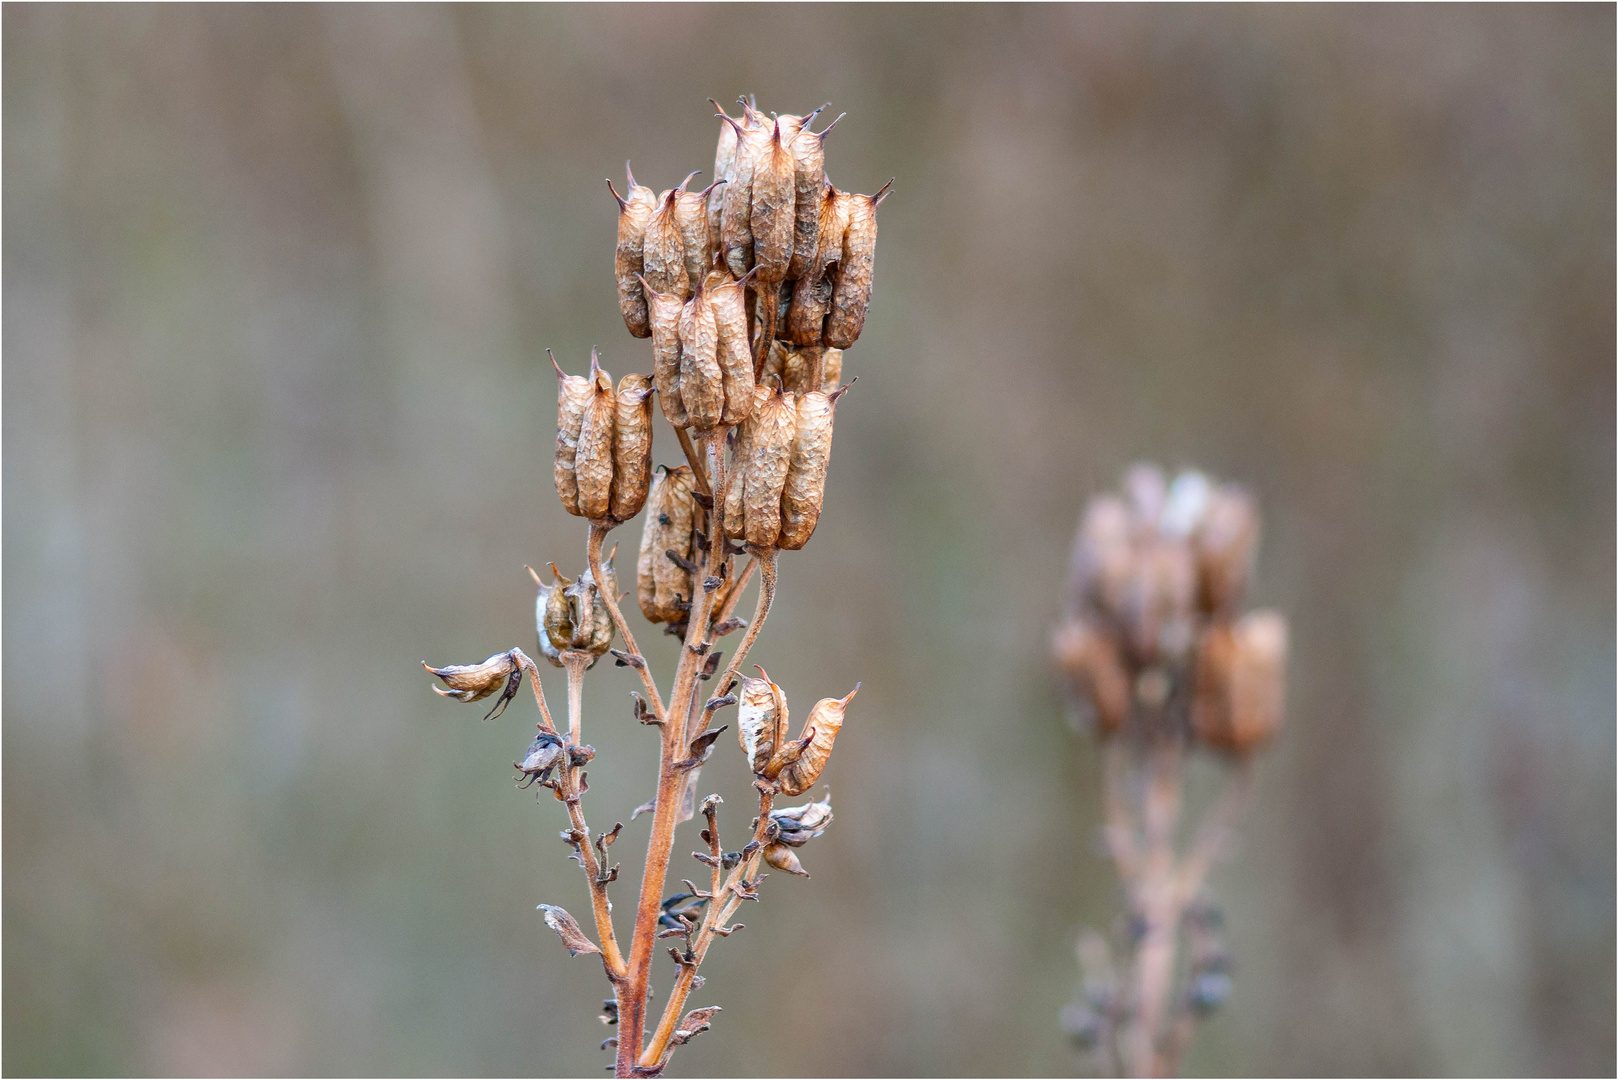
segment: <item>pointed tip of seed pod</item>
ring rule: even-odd
[[[829,101],[824,103],[803,117],[803,128],[809,127],[811,121],[824,111],[830,107],[832,103]]]
[[[600,373],[600,361],[598,347],[592,346],[590,362],[590,376],[593,382]]]
[[[548,565],[555,577],[556,581],[565,585],[573,583],[569,580],[562,575],[554,562],[550,562]]]
[[[626,163],[625,167],[628,184],[631,189],[638,186],[633,175],[630,165],[630,160],[626,158]]]
[[[845,113],[840,114],[830,122],[827,126],[817,133],[818,137],[822,138],[840,122],[847,114]]]
[[[619,205],[621,211],[627,210],[627,201],[617,193],[615,188],[611,179],[607,177],[606,182],[610,192]]]
[[[695,170],[688,174],[675,191],[679,193],[685,193],[691,180],[702,174],[702,170]]]
[[[736,280],[735,284],[739,286],[745,286],[757,275],[762,268],[762,264],[755,264],[755,266],[747,271],[742,277]]]
[[[834,406],[841,397],[849,391],[858,380],[858,375],[851,379],[849,383],[835,390],[828,395],[830,401]]]
[[[879,206],[884,199],[891,193],[894,183],[895,178],[891,178],[880,190],[870,197],[873,206]]]
[[[706,197],[712,192],[720,186],[729,182],[722,178],[718,178],[700,192],[701,196]]]
[[[639,273],[633,275],[642,286],[646,294],[650,297],[656,298],[664,295],[654,290]]]
[[[526,569],[537,586],[544,587],[544,583],[536,571],[532,567],[525,564],[524,568]]]
[[[718,103],[717,100],[710,97],[708,100],[716,109],[716,116],[723,117],[730,120],[723,106]]]
[[[560,367],[558,362],[557,362],[551,349],[547,347],[546,351],[559,378],[567,378],[566,373]]]
[[[840,700],[840,704],[845,707],[851,702],[861,687],[862,683],[856,683],[856,686],[844,697]]]

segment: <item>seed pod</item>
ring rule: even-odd
[[[1197,567],[1199,608],[1207,614],[1230,613],[1239,601],[1250,574],[1258,537],[1259,525],[1256,509],[1250,496],[1236,486],[1221,486],[1212,490],[1192,538]]]
[[[1110,735],[1120,730],[1127,719],[1130,706],[1130,681],[1116,642],[1084,619],[1072,619],[1059,627],[1053,637],[1052,648],[1055,661],[1068,680],[1077,714],[1075,727],[1092,718],[1099,734]]]
[[[714,307],[707,293],[700,291],[693,294],[683,307],[679,322],[680,354],[679,382],[681,398],[691,425],[699,431],[711,429],[719,424],[724,408],[724,379],[717,357],[717,331]]]
[[[778,829],[777,838],[779,842],[791,847],[801,847],[809,841],[822,835],[834,818],[828,793],[822,800],[797,806],[772,809],[770,817]]]
[[[693,548],[692,536],[696,506],[693,497],[693,476],[689,467],[683,465],[673,469],[664,468],[653,477],[639,552],[637,580],[637,597],[643,614],[649,621],[657,623],[678,623],[686,620],[687,612],[678,605],[691,600],[693,594],[691,576],[665,554],[672,550],[685,559],[691,559]]]
[[[783,382],[784,387],[786,363],[792,350],[787,344],[779,340],[774,340],[769,343],[758,373],[758,384],[763,385],[772,377]]]
[[[765,675],[761,678],[744,677],[741,682],[738,711],[738,740],[752,770],[762,774],[785,734],[787,727],[787,706],[783,692]]]
[[[822,351],[822,364],[823,374],[818,389],[829,392],[836,389],[841,382],[843,355],[843,350],[829,347]]]
[[[859,689],[859,684],[842,699],[823,698],[814,706],[805,722],[804,733],[794,746],[807,742],[785,766],[775,778],[782,794],[793,796],[802,794],[811,788],[827,764],[834,742],[843,722],[846,708]]]
[[[842,258],[836,273],[830,311],[827,317],[823,340],[826,345],[844,349],[853,345],[860,335],[870,301],[877,233],[876,209],[891,190],[892,180],[873,196],[855,196],[850,205],[848,224],[842,243]]]
[[[842,118],[841,114],[819,133],[803,129],[792,138],[790,146],[795,168],[794,179],[795,222],[793,254],[787,276],[801,280],[807,277],[815,260],[821,204],[826,185],[823,138]]]
[[[1121,619],[1126,593],[1134,573],[1133,520],[1127,502],[1114,494],[1104,494],[1089,501],[1081,520],[1072,553],[1067,608],[1070,614],[1093,612],[1114,620]]]
[[[643,276],[648,287],[657,291],[676,295],[682,302],[690,296],[691,286],[687,273],[682,233],[676,215],[677,191],[667,191],[660,196],[656,209],[645,228]]]
[[[559,379],[558,429],[554,455],[554,481],[559,498],[567,512],[577,516],[582,514],[578,501],[578,489],[576,473],[577,453],[584,415],[594,396],[594,381],[582,376],[568,376],[557,364],[553,355],[547,350]]]
[[[592,395],[582,419],[577,448],[575,473],[579,514],[593,520],[601,520],[608,516],[614,470],[613,458],[616,412],[616,400],[610,375],[599,367],[599,355],[592,349],[591,366]]]
[[[754,167],[750,197],[750,227],[753,238],[753,255],[760,283],[768,285],[780,283],[785,277],[794,252],[794,185],[795,165],[792,153],[784,144],[780,124],[778,120],[773,126],[769,143],[761,150]]]
[[[770,387],[761,384],[754,387],[751,417],[736,427],[736,449],[734,457],[736,465],[726,482],[723,525],[725,535],[731,539],[743,539],[745,535],[745,473],[750,450],[751,433],[755,418],[769,399],[772,391]]]
[[[859,195],[840,192],[827,181],[819,205],[815,252],[810,264],[800,278],[787,313],[786,330],[788,339],[796,346],[820,345],[827,312],[830,307],[835,285],[832,269],[842,258],[842,246],[852,206]]]
[[[831,275],[813,280],[801,279],[797,282],[786,312],[784,335],[793,345],[801,347],[817,346],[822,339],[826,314],[833,294],[835,283]]]
[[[686,191],[689,181],[698,174],[693,172],[674,193],[674,217],[680,236],[686,273],[690,288],[695,289],[704,278],[712,264],[708,238],[707,208],[709,197],[724,183],[723,179],[717,179],[705,189],[699,192]]]
[[[798,397],[795,418],[795,429],[790,452],[789,469],[781,501],[781,530],[777,546],[786,550],[798,550],[805,545],[815,529],[822,506],[833,432],[836,397],[817,390]]]
[[[680,322],[683,306],[681,299],[671,294],[656,293],[648,288],[646,292],[649,305],[654,364],[653,375],[662,412],[672,427],[683,428],[690,426],[690,419],[681,395],[680,378]],[[646,282],[638,278],[643,287]]]
[[[445,687],[432,687],[437,694],[464,702],[480,700],[506,688],[512,675],[519,670],[510,652],[496,654],[477,665],[452,665],[436,669],[423,663],[423,667],[445,683]]]
[[[1144,667],[1162,658],[1180,659],[1192,645],[1196,577],[1192,554],[1187,545],[1155,536],[1137,547],[1132,575],[1125,589],[1121,612],[1127,647],[1134,662]]]
[[[781,871],[799,876],[810,877],[808,873],[803,867],[797,855],[790,847],[777,842],[772,842],[763,850],[763,859],[772,867]]]
[[[1252,612],[1234,624],[1216,624],[1202,634],[1197,653],[1196,685],[1192,708],[1192,725],[1195,736],[1210,747],[1239,755],[1249,753],[1274,735],[1282,723],[1284,711],[1284,671],[1288,644],[1287,621],[1276,612]]]
[[[546,604],[541,631],[552,647],[559,652],[574,649],[581,634],[576,607],[568,591],[577,583],[564,577],[553,563],[550,567],[555,579],[546,596]],[[583,632],[584,639],[588,641],[588,631]]]
[[[735,129],[738,143],[731,170],[726,177],[721,234],[723,256],[733,275],[740,279],[751,267],[754,253],[751,213],[753,179],[757,162],[773,138],[774,125],[768,123],[749,105],[744,105],[744,120],[740,125],[726,117]]]
[[[558,649],[551,641],[546,626],[546,619],[551,597],[556,590],[555,586],[545,583],[530,566],[529,571],[538,589],[535,608],[536,630],[537,643],[542,654],[552,665],[559,668],[564,666]]]
[[[651,411],[652,379],[647,375],[629,374],[620,379],[616,392],[616,410],[612,456],[613,470],[609,515],[620,524],[636,515],[646,502],[651,472],[651,448],[652,444]]]
[[[724,403],[721,423],[731,425],[744,421],[752,414],[754,393],[753,368],[747,333],[745,281],[732,281],[728,279],[708,293],[713,310],[717,340],[716,357],[722,374]]]
[[[598,583],[594,580],[593,572],[587,570],[580,579],[581,595],[580,605],[581,631],[588,631],[588,638],[578,645],[598,659],[610,649],[615,631],[609,608],[602,596],[603,591],[611,592],[616,597],[617,586],[613,564],[613,559],[616,553],[616,546],[602,566],[602,581]],[[587,610],[588,622],[583,621]]]
[[[615,274],[621,313],[627,327],[633,336],[644,339],[651,334],[646,297],[636,276],[643,272],[644,238],[646,228],[656,208],[656,199],[650,189],[636,184],[626,161],[628,179],[627,198],[619,196],[608,179],[608,186],[620,208],[615,255]]]
[[[744,492],[745,538],[750,545],[759,548],[774,548],[780,532],[781,500],[790,461],[791,445],[796,426],[796,400],[777,388],[759,407],[750,426],[747,454],[743,468]]]
[[[728,181],[733,179],[733,170],[737,144],[735,123],[714,99],[709,99],[722,119],[718,140],[713,175],[716,181]],[[710,256],[719,249],[723,199],[723,191],[710,189],[707,198],[708,245]]]

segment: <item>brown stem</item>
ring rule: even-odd
[[[656,929],[681,801],[688,776],[675,766],[687,753],[686,728],[703,656],[713,593],[700,587],[693,590],[692,608],[661,731],[660,767],[647,855],[637,907],[626,979],[619,989],[619,1029],[616,1065],[617,1076],[631,1076],[638,1067],[640,1045],[645,1033],[647,993],[656,937]],[[717,513],[710,513],[706,577],[716,576],[726,548]],[[717,451],[721,434],[711,432],[698,435],[717,481],[723,483],[722,457]]]
[[[1180,811],[1183,746],[1179,738],[1157,736],[1145,749],[1146,782],[1140,796],[1144,851],[1132,894],[1136,914],[1144,928],[1135,952],[1132,1000],[1135,1009],[1120,1051],[1132,1076],[1159,1076],[1163,1064],[1159,1054],[1175,961],[1180,908],[1173,838]]]
[[[754,561],[758,564],[761,580],[754,616],[741,643],[718,683],[717,696],[722,696],[728,692],[744,660],[759,634],[772,606],[776,585],[777,548],[754,550]]]
[[[640,675],[654,714],[659,721],[666,721],[664,706],[647,664],[620,610],[616,596],[610,595],[611,591],[598,588],[598,593],[605,602],[619,635],[623,640],[630,655],[639,658],[640,663],[633,665]],[[587,557],[593,580],[599,584],[604,578],[601,557],[602,545],[611,526],[591,521],[587,547]]]
[[[693,443],[686,428],[676,427],[675,431],[683,451],[692,470],[695,484],[699,492],[706,497],[712,498],[714,489],[710,483],[707,470],[697,448]]]

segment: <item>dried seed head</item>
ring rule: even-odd
[[[604,520],[609,514],[614,470],[613,455],[616,421],[616,397],[609,373],[601,369],[597,352],[593,348],[591,360],[591,397],[583,415],[577,445],[575,469],[578,513],[592,520]]]
[[[578,445],[585,413],[594,397],[594,381],[582,376],[569,376],[557,365],[553,354],[551,359],[559,380],[558,428],[554,457],[554,477],[556,489],[563,506],[569,513],[577,516],[583,513],[579,505],[576,471]]]
[[[1075,727],[1091,727],[1104,736],[1116,733],[1126,721],[1130,706],[1130,679],[1117,646],[1113,639],[1082,619],[1073,619],[1060,626],[1053,637],[1052,648],[1057,666],[1067,678],[1072,702],[1075,707]]]
[[[790,796],[801,795],[811,788],[827,764],[834,742],[843,722],[847,705],[859,690],[857,686],[842,699],[823,699],[814,706],[805,722],[804,733],[793,747],[807,743],[783,768],[776,779],[781,792]]]
[[[1125,590],[1122,611],[1123,620],[1128,633],[1127,644],[1135,662],[1143,667],[1161,659],[1181,660],[1193,644],[1196,577],[1192,555],[1187,545],[1155,536],[1136,547],[1133,571]]]
[[[851,210],[859,196],[841,192],[828,182],[818,204],[815,250],[805,273],[801,275],[787,310],[786,335],[795,346],[814,346],[821,344],[827,313],[830,308],[835,286],[834,268],[842,258],[842,249]]]
[[[668,191],[660,197],[656,209],[646,227],[644,242],[643,276],[648,288],[671,294],[683,301],[690,296],[691,286],[686,267],[683,239],[676,213],[677,191]]]
[[[784,693],[765,675],[761,678],[744,677],[741,682],[738,710],[738,741],[754,773],[762,773],[785,735],[788,719]]]
[[[659,293],[646,289],[649,306],[654,365],[653,376],[661,408],[671,427],[684,428],[690,426],[690,418],[681,396],[680,377],[680,323],[683,307],[682,299],[672,294]]]
[[[698,173],[692,173],[675,192],[674,216],[679,232],[686,273],[690,288],[695,289],[708,273],[713,261],[713,252],[709,247],[707,208],[709,198],[725,182],[718,178],[707,188],[699,192],[688,191],[687,186]]]
[[[1192,728],[1198,739],[1211,747],[1239,755],[1247,754],[1271,738],[1281,726],[1284,714],[1285,665],[1288,648],[1288,632],[1285,618],[1276,612],[1252,612],[1233,624],[1216,624],[1202,635],[1197,657],[1196,688],[1192,711]]]
[[[747,542],[757,548],[773,548],[780,534],[782,495],[790,463],[792,441],[796,426],[796,401],[777,387],[760,406],[749,426],[746,457],[742,466],[743,492],[744,535]]]
[[[754,167],[750,204],[750,228],[753,236],[754,260],[761,284],[778,284],[785,278],[794,250],[794,187],[795,163],[791,151],[785,146],[779,120],[772,128],[770,142],[761,150]]]
[[[546,602],[541,631],[542,638],[549,643],[550,648],[558,653],[576,648],[580,639],[588,641],[588,629],[581,629],[577,607],[568,591],[577,583],[562,576],[554,563],[550,565],[554,576],[554,581],[546,595]]]
[[[1206,506],[1192,536],[1197,568],[1199,605],[1204,613],[1230,615],[1239,602],[1251,572],[1259,531],[1258,516],[1252,498],[1238,487],[1226,485],[1215,488],[1209,494]]]
[[[519,668],[509,652],[492,655],[477,665],[453,665],[435,669],[423,663],[424,668],[444,682],[445,687],[432,687],[436,693],[463,702],[477,701],[504,689],[509,679]]]
[[[643,338],[650,336],[647,302],[637,276],[643,272],[645,230],[656,208],[656,200],[651,190],[636,184],[626,161],[626,173],[629,181],[627,197],[620,197],[609,180],[608,186],[619,206],[617,241],[615,253],[615,273],[620,309],[626,325],[633,336]]]
[[[693,595],[693,584],[689,574],[666,555],[670,549],[686,560],[692,558],[696,508],[693,492],[693,475],[689,467],[683,465],[673,469],[664,468],[653,477],[639,552],[637,580],[637,597],[643,614],[650,622],[678,624],[685,621],[687,613],[680,605],[689,603]]]
[[[701,432],[719,425],[724,409],[724,388],[723,373],[717,360],[717,327],[714,308],[707,292],[697,291],[684,305],[679,323],[680,351],[680,395],[692,426]]]
[[[833,819],[829,791],[823,800],[792,807],[772,809],[771,818],[779,830],[777,838],[780,843],[793,847],[801,847],[810,840],[822,835]]]
[[[552,732],[541,730],[525,751],[523,759],[513,764],[523,776],[544,779],[551,771],[562,757],[564,749],[561,739]]]
[[[752,415],[754,382],[752,359],[748,341],[745,290],[744,282],[730,280],[726,274],[726,278],[708,293],[712,306],[716,336],[716,356],[723,380],[723,412],[721,423],[731,425],[740,423]]]
[[[842,242],[842,256],[836,273],[830,311],[827,316],[824,333],[824,344],[844,349],[854,344],[862,330],[871,295],[877,234],[876,209],[891,190],[891,181],[873,196],[855,196],[850,200],[848,223]]]
[[[647,375],[627,374],[619,382],[616,393],[613,451],[613,473],[610,503],[610,515],[614,521],[622,523],[637,514],[646,501],[651,476],[651,411],[652,379]]]
[[[1089,611],[1103,614],[1114,620],[1121,619],[1125,597],[1134,568],[1133,536],[1135,529],[1128,504],[1116,495],[1106,494],[1090,500],[1081,520],[1072,555],[1069,585],[1068,612],[1074,615]]]
[[[789,469],[781,501],[781,529],[778,544],[782,549],[795,550],[802,548],[814,531],[821,511],[833,434],[835,401],[829,394],[816,390],[798,397],[795,415],[795,429],[790,452]]]

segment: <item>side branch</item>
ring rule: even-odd
[[[654,714],[659,721],[666,721],[666,712],[658,690],[631,631],[620,610],[617,597],[610,594],[611,590],[598,588],[597,592],[603,599],[630,656],[639,660],[638,664],[630,661],[640,675]],[[600,551],[609,528],[605,525],[591,521],[587,547],[587,558],[593,580],[598,583],[604,580]]]

